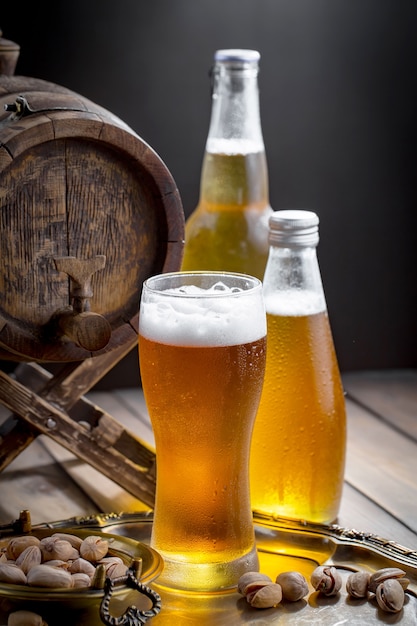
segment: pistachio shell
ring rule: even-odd
[[[40,543],[40,548],[42,553],[43,561],[57,560],[55,559],[66,561],[71,559],[75,559],[79,557],[79,553],[68,541],[51,536],[43,538]]]
[[[247,592],[248,586],[257,585],[262,586],[267,582],[272,582],[271,578],[265,574],[250,571],[245,573],[239,578],[237,587],[238,591],[241,595],[245,596]]]
[[[72,562],[69,566],[68,569],[72,574],[77,573],[83,573],[89,575],[90,577],[94,575],[95,571],[95,566],[91,562],[86,560],[81,557],[79,557]]]
[[[12,563],[0,563],[0,582],[8,583],[13,584],[26,584],[27,578],[24,572],[16,565]]]
[[[71,574],[65,569],[52,567],[46,564],[41,564],[30,569],[27,576],[27,581],[30,586],[35,586],[51,588],[69,588],[73,586],[73,580]]]
[[[342,579],[336,568],[331,566],[318,566],[313,572],[311,576],[311,583],[316,590],[327,596],[336,595],[342,587]]]
[[[82,538],[76,535],[65,533],[64,533],[57,532],[52,535],[52,538],[56,538],[68,541],[73,547],[79,551],[82,542]]]
[[[91,579],[89,575],[85,573],[79,572],[72,574],[73,583],[73,587],[76,588],[85,588],[90,587],[91,583]]]
[[[42,560],[42,555],[41,551],[39,547],[35,545],[31,545],[26,548],[21,553],[16,560],[16,565],[21,568],[26,575],[30,569],[34,566],[40,564]]]
[[[370,574],[367,572],[361,571],[350,574],[346,582],[346,588],[347,592],[351,597],[356,598],[366,598],[368,594],[368,587],[370,579]]]
[[[289,571],[287,572],[283,572],[278,575],[275,582],[281,585],[283,598],[287,600],[296,602],[304,597],[308,594],[309,590],[307,582],[305,578],[301,573],[294,571]]]
[[[380,584],[386,580],[391,579],[399,579],[405,577],[405,571],[399,568],[383,568],[378,570],[371,575],[369,583],[369,592],[375,593],[377,588]]]
[[[264,586],[258,589],[253,593],[246,596],[247,600],[252,607],[259,608],[271,608],[277,606],[281,602],[282,598],[282,590],[280,585],[276,583],[271,582],[264,585]]]
[[[9,614],[8,619],[8,626],[48,626],[41,616],[31,611],[23,610],[19,610],[13,612]]]
[[[394,578],[390,578],[381,583],[376,590],[376,597],[379,607],[385,611],[393,613],[400,612],[403,606],[405,595],[402,587],[398,580]]]
[[[87,536],[82,542],[80,549],[80,555],[85,559],[89,561],[96,562],[100,560],[105,557],[108,551],[108,541],[98,536]]]
[[[16,560],[19,555],[29,546],[33,545],[40,546],[40,541],[37,537],[30,535],[20,536],[11,538],[7,545],[6,555],[10,559]]]

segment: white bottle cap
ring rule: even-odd
[[[249,49],[220,49],[215,52],[214,57],[214,61],[217,62],[231,64],[257,64],[260,59],[260,54],[258,51]]]
[[[319,219],[317,214],[311,211],[303,210],[280,210],[272,213],[269,220],[269,240],[272,245],[278,245],[282,247],[294,247],[317,246],[319,239],[319,234],[318,229]]]

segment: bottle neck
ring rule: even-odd
[[[317,256],[316,246],[296,247],[286,247],[271,245],[269,251],[269,255],[263,283],[264,298],[267,312],[285,315],[307,315],[326,311],[326,303]]]
[[[210,211],[223,211],[252,209],[257,212],[269,209],[269,184],[266,157],[260,122],[258,80],[258,65],[244,63],[231,65],[215,63],[213,75],[213,90],[211,119],[202,169],[200,191],[200,207]]]
[[[221,63],[216,63],[213,72],[212,110],[206,149],[211,153],[241,154],[254,153],[264,151],[264,145],[261,126],[259,102],[258,75],[258,64],[240,64],[231,66]]]

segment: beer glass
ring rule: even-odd
[[[241,274],[217,272],[174,272],[152,277],[145,281],[141,297],[139,331],[139,352],[142,386],[154,433],[157,459],[156,496],[151,544],[164,558],[165,567],[157,583],[171,588],[207,592],[234,589],[241,574],[258,568],[249,490],[249,459],[251,434],[263,384],[266,352],[266,322],[261,283],[257,278]]]

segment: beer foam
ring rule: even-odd
[[[150,301],[142,301],[139,324],[139,331],[142,336],[161,343],[183,346],[205,346],[209,347],[235,345],[252,342],[258,340],[266,335],[266,321],[263,300],[256,294],[244,291],[239,297],[233,297],[233,292],[227,289],[229,297],[225,297],[225,290],[215,291],[209,289],[210,297],[203,300],[197,296],[201,293],[207,293],[207,290],[202,290],[197,287],[186,287],[187,293],[182,297],[178,296],[179,289],[164,291],[163,300],[154,301],[150,295]]]
[[[282,290],[264,294],[265,306],[268,314],[280,316],[299,316],[312,315],[326,311],[326,302],[323,294],[307,290],[293,290]]]
[[[206,151],[213,154],[223,154],[231,156],[238,155],[246,155],[259,153],[264,151],[264,147],[262,139],[230,138],[213,138],[209,137],[207,140]]]

